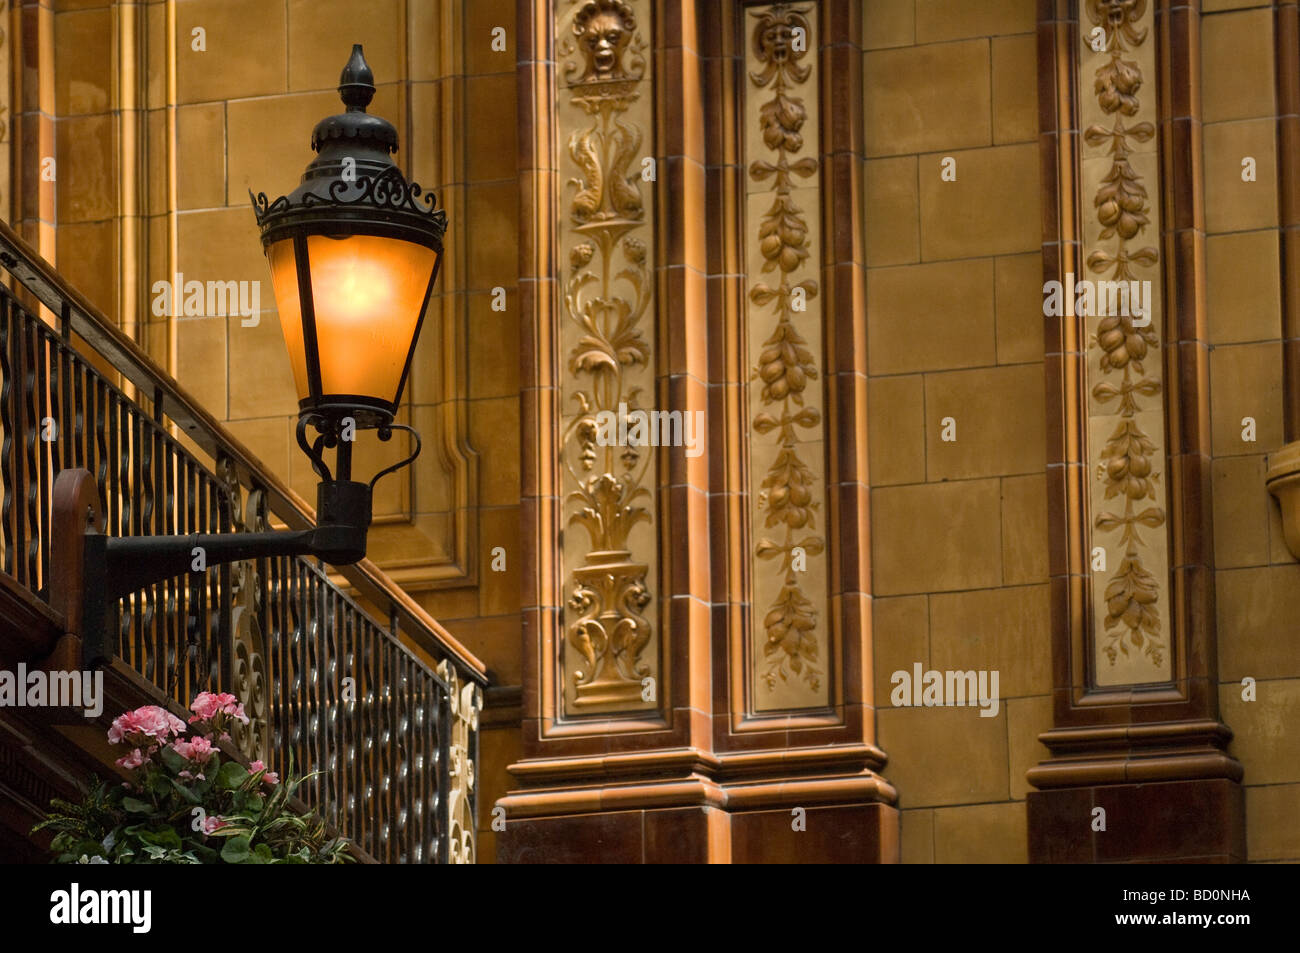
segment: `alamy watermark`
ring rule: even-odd
[[[596,442],[599,446],[685,446],[687,457],[698,457],[703,453],[704,410],[688,411],[628,410],[626,403],[620,402],[617,411],[603,410],[595,414]]]
[[[103,711],[103,672],[58,671],[48,672],[38,669],[28,672],[25,663],[18,663],[17,672],[0,670],[0,707],[44,707],[81,708],[86,718],[97,718]]]
[[[136,934],[150,932],[152,892],[148,889],[116,890],[81,889],[79,883],[73,882],[68,890],[56,890],[51,895],[50,923],[60,925],[95,924],[99,925],[114,924],[130,925]]]
[[[260,321],[260,281],[210,281],[186,280],[178,271],[171,280],[158,280],[152,286],[152,314],[157,317],[225,317],[237,315],[241,317],[241,327],[256,327]]]
[[[891,694],[891,703],[897,707],[945,707],[980,706],[980,717],[996,717],[1000,707],[998,692],[999,671],[924,670],[921,662],[915,662],[911,673],[904,670],[894,672],[890,678],[894,688]]]
[[[1149,280],[1137,281],[1094,281],[1086,279],[1076,282],[1074,273],[1067,273],[1065,283],[1051,279],[1043,284],[1044,299],[1043,314],[1050,317],[1099,316],[1121,316],[1134,318],[1134,327],[1145,327],[1151,323],[1152,297],[1152,284]]]

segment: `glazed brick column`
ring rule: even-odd
[[[1241,765],[1225,751],[1232,734],[1219,718],[1210,459],[1209,355],[1206,306],[1198,3],[1041,0],[1039,30],[1040,120],[1044,181],[1044,281],[1150,280],[1153,290],[1144,313],[1044,317],[1048,373],[1049,492],[1055,728],[1039,737],[1053,755],[1028,773],[1029,858],[1034,862],[1242,861],[1245,847]]]
[[[708,861],[728,858],[727,823],[710,743],[709,572],[712,535],[707,504],[708,456],[683,445],[688,422],[700,447],[707,435],[703,120],[695,2],[601,1],[573,4],[525,0],[518,5],[522,210],[520,287],[524,344],[521,370],[524,653],[522,758],[509,767],[516,787],[498,803],[506,818],[497,842],[499,861]],[[608,445],[595,426],[638,410],[676,412],[684,425],[674,445]]]
[[[526,183],[520,285],[525,321],[523,382],[525,570],[524,739],[497,844],[500,861],[890,861],[898,858],[896,794],[880,774],[867,662],[870,626],[865,418],[865,313],[860,209],[862,140],[860,10],[848,0],[787,4],[595,1],[573,5],[524,0],[519,15],[521,37],[533,47],[520,56],[521,168]],[[642,407],[700,415],[699,447],[661,446],[608,472],[611,491],[622,473],[643,474],[652,495],[627,496],[644,530],[607,542],[580,512],[600,509],[587,476],[609,468],[604,445],[583,440],[579,407],[606,410],[610,392],[591,389],[590,341],[570,329],[584,320],[584,288],[596,288],[608,257],[622,278],[600,294],[631,314],[623,342],[630,367],[608,381],[641,386]],[[606,639],[613,632],[625,664],[610,665]],[[649,158],[656,176],[631,176]]]
[[[710,4],[709,106],[714,110],[709,147],[711,223],[719,237],[710,243],[712,405],[728,424],[714,433],[713,522],[726,528],[714,580],[714,746],[722,766],[735,861],[896,862],[899,849],[896,792],[880,773],[886,758],[878,746],[870,667],[872,612],[866,430],[866,304],[863,202],[862,4],[834,1],[796,4]],[[796,809],[805,819],[801,830],[791,820]]]

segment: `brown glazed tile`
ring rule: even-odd
[[[1063,233],[1061,213],[1055,198],[1060,194],[1060,170],[1058,164],[1060,160],[1060,136],[1055,133],[1040,133],[1039,138],[1039,177],[1042,200],[1039,201],[1045,269],[1053,268],[1058,262],[1059,252],[1049,257],[1045,246],[1059,241]],[[1048,271],[1049,278],[1059,272]]]
[[[519,63],[515,73],[515,88],[516,128],[515,132],[516,166],[519,173],[541,167],[541,162],[550,162],[542,154],[548,140],[547,133],[550,128],[550,117],[544,113],[539,113],[535,92],[536,87],[549,82],[551,71],[541,64]]]
[[[1171,202],[1167,207],[1173,213],[1167,227],[1177,230],[1187,228],[1204,229],[1204,210],[1201,177],[1201,126],[1199,121],[1188,118],[1172,120],[1164,132],[1170,149],[1170,166],[1167,171],[1165,187],[1169,190]]]
[[[1182,710],[1177,717],[1201,716],[1210,718],[1218,709],[1218,701],[1216,684],[1211,673],[1211,677],[1193,677],[1187,679],[1185,687],[1187,703],[1181,707]],[[1217,665],[1209,671],[1212,673],[1217,669]]]
[[[702,61],[702,74],[704,86],[703,101],[706,119],[704,126],[704,160],[710,165],[720,165],[730,160],[735,162],[735,156],[729,156],[728,152],[735,149],[738,138],[738,126],[743,117],[736,111],[719,109],[718,105],[727,100],[731,90],[736,88],[735,76],[736,64],[733,59],[711,56]]]
[[[1210,459],[1197,453],[1189,453],[1175,459],[1180,471],[1183,493],[1183,520],[1194,525],[1182,527],[1186,541],[1176,558],[1188,565],[1213,566],[1213,515]]]
[[[521,533],[518,559],[522,601],[525,607],[532,606],[541,581],[539,575],[541,564],[538,551],[540,543],[539,534],[540,506],[549,505],[544,499],[529,495],[520,497],[519,518]]]
[[[709,519],[709,498],[703,491],[686,485],[678,485],[667,489],[671,519],[664,528],[670,548],[667,553],[669,591],[673,594],[693,594],[699,598],[708,600],[710,547],[703,545],[673,546],[670,540],[695,540],[720,539],[718,534],[710,534]]]
[[[737,607],[729,604],[715,602],[710,608],[710,623],[711,659],[716,660],[711,667],[712,701],[712,730],[716,732],[718,714],[727,712],[728,706],[731,626]]]
[[[730,198],[726,191],[730,178],[728,174],[731,170],[724,167],[711,165],[705,168],[705,226],[712,234],[719,234],[728,227],[726,212]],[[726,271],[725,262],[727,251],[724,240],[711,240],[706,243],[705,270],[710,282],[710,313],[716,309],[715,300],[712,291],[712,283],[720,273]]]
[[[1300,338],[1283,341],[1284,380],[1288,383],[1284,388],[1285,438],[1288,443],[1300,438],[1300,387],[1296,382],[1300,372]],[[1300,315],[1299,308],[1296,315]]]
[[[1168,114],[1175,119],[1190,118],[1200,121],[1201,116],[1200,87],[1200,64],[1197,59],[1200,48],[1200,12],[1191,5],[1176,6],[1171,4],[1160,10],[1157,15],[1165,18],[1161,48],[1168,50],[1170,60],[1167,64]]]
[[[708,487],[711,492],[722,492],[727,486],[728,465],[727,454],[729,443],[727,430],[731,422],[727,413],[728,396],[735,389],[724,385],[712,385],[707,388],[707,409],[708,419],[714,423],[708,430],[706,449],[708,465]]]
[[[1054,727],[1106,727],[1130,724],[1131,706],[1127,704],[1077,706],[1073,704],[1073,696],[1076,686],[1065,688],[1053,688],[1055,711]],[[1081,678],[1081,673],[1071,673],[1075,679]]]
[[[836,489],[839,505],[837,538],[831,550],[833,554],[838,546],[838,564],[832,567],[835,573],[833,585],[837,589],[847,589],[851,591],[865,591],[869,589],[871,576],[871,548],[867,518],[869,510],[869,489],[861,484],[843,484]]]
[[[1205,677],[1213,679],[1217,673],[1218,661],[1215,646],[1216,595],[1215,591],[1214,570],[1202,565],[1185,567],[1176,571],[1175,579],[1182,592],[1183,610],[1187,617],[1184,627],[1188,675],[1192,677]],[[1211,714],[1214,709],[1208,709],[1205,714]]]
[[[872,744],[876,744],[875,729],[875,707],[860,702],[847,703],[842,706],[842,715],[844,723],[843,734],[845,740],[852,743],[860,740]]]
[[[696,53],[688,49],[669,47],[657,57],[662,70],[661,76],[673,93],[664,100],[665,117],[656,146],[659,154],[669,157],[686,156],[701,162],[705,161],[705,96],[707,91],[704,74],[704,65]]]
[[[1064,391],[1065,377],[1064,361],[1069,360],[1067,356],[1058,354],[1045,357],[1043,370],[1045,395],[1046,417],[1044,438],[1048,466],[1070,462],[1066,432],[1066,422],[1067,396]]]
[[[661,409],[682,412],[681,445],[665,447],[667,464],[664,468],[670,485],[689,485],[702,490],[708,487],[709,440],[719,423],[710,417],[711,409],[708,390],[700,379],[685,375],[676,375],[660,383],[660,395],[667,400],[658,404]],[[692,448],[686,446],[686,413],[691,414],[691,438],[700,454],[692,457],[686,452]],[[696,415],[696,411],[703,411],[703,418]],[[670,436],[675,438],[677,434],[670,430]],[[662,450],[660,460],[665,461]]]
[[[1070,572],[1070,549],[1073,543],[1068,536],[1069,524],[1065,509],[1068,500],[1067,489],[1068,471],[1064,465],[1052,465],[1046,469],[1046,491],[1049,510],[1047,520],[1048,541],[1047,546],[1049,576],[1054,579],[1063,577]]]
[[[822,58],[823,79],[822,84],[825,106],[822,114],[823,138],[832,153],[843,153],[859,160],[864,153],[862,92],[863,88],[862,67],[863,55],[857,47],[847,44],[838,44],[825,49]]]
[[[1046,135],[1054,134],[1058,129],[1058,84],[1061,74],[1058,70],[1058,25],[1048,20],[1040,18],[1037,30],[1037,69],[1038,92],[1037,98],[1040,133]],[[1043,203],[1045,208],[1052,203]],[[1045,157],[1048,150],[1044,149]]]
[[[844,691],[843,702],[848,716],[848,709],[871,703],[872,687],[870,659],[863,648],[872,646],[872,598],[869,594],[858,592],[847,592],[836,596],[832,602],[837,607],[841,625],[842,651],[842,666],[844,673]],[[873,720],[869,719],[868,723],[874,733]]]
[[[1171,339],[1186,342],[1205,339],[1208,331],[1205,312],[1206,292],[1206,268],[1205,237],[1203,231],[1189,224],[1172,234],[1172,242],[1165,243],[1175,269],[1174,283],[1170,296],[1174,304],[1174,313],[1166,315],[1166,326]]]
[[[853,0],[832,0],[822,6],[822,45],[833,44],[845,46],[860,54],[860,46],[862,34],[862,4]]]
[[[519,173],[518,180],[520,216],[517,223],[519,248],[518,268],[520,278],[537,278],[553,281],[557,279],[556,265],[568,266],[567,262],[560,263],[555,260],[557,243],[545,231],[548,225],[540,211],[548,207],[555,183],[555,172],[548,170],[526,169]]]
[[[1180,413],[1171,432],[1171,452],[1209,456],[1211,449],[1208,409],[1210,390],[1210,352],[1203,340],[1179,341],[1176,347],[1176,354],[1180,403]]]
[[[846,261],[837,263],[825,269],[829,306],[828,332],[828,350],[834,345],[827,364],[828,372],[840,373],[847,372],[866,373],[866,303],[865,270],[859,263]]]
[[[1096,860],[1103,862],[1150,860],[1177,861],[1185,857],[1225,854],[1245,858],[1244,817],[1244,794],[1240,785],[1225,779],[1200,780],[1100,787],[1096,789],[1096,804],[1106,810],[1107,830],[1095,836]]]
[[[726,45],[723,41],[723,35],[735,21],[736,13],[732,0],[721,0],[721,2],[706,4],[696,4],[694,8],[695,24],[694,40],[698,44],[697,49],[702,55],[715,58],[723,55]]]
[[[665,652],[660,664],[666,666],[671,683],[666,690],[660,693],[660,709],[664,710],[689,704],[692,674],[691,644],[692,624],[699,631],[707,632],[710,616],[708,604],[684,594],[671,596],[661,608],[661,618],[668,623],[668,639],[673,650]]]
[[[828,194],[834,202],[828,240],[823,249],[823,256],[827,262],[864,261],[859,210],[862,206],[862,159],[856,154],[842,152],[823,157],[822,166],[824,194]]]
[[[626,811],[547,818],[507,819],[505,831],[499,833],[497,845],[497,863],[533,863],[564,864],[640,863],[644,860],[643,841],[643,811]]]
[[[1086,788],[1067,788],[1042,791],[1029,791],[1026,800],[1029,863],[1091,863],[1095,860],[1091,825],[1094,803],[1093,790]]]
[[[729,384],[735,383],[733,368],[738,361],[737,351],[740,322],[734,317],[742,313],[741,280],[738,275],[715,273],[706,278],[706,317],[703,330],[708,354],[706,369],[710,383]],[[746,375],[744,369],[736,368],[735,373],[743,383]],[[693,333],[701,333],[697,327]]]
[[[705,195],[707,184],[704,166],[695,157],[668,155],[659,162],[658,173],[662,186],[663,218],[661,224],[663,257],[659,264],[668,266],[685,264],[701,271],[707,270],[707,256],[699,233],[704,224],[699,210],[706,207]]]
[[[655,5],[655,12],[660,17],[659,28],[663,46],[670,50],[680,49],[683,45],[692,50],[696,49],[696,5],[688,0],[665,0],[665,2]]]
[[[827,726],[790,728],[788,746],[793,747],[809,747],[828,746],[859,742],[861,738],[863,706],[857,704],[849,706],[836,706],[830,709],[837,724]]]
[[[1040,250],[1043,263],[1043,280],[1057,280],[1067,272],[1073,272],[1077,266],[1078,244],[1062,238],[1054,232],[1047,232]],[[1052,332],[1044,336],[1046,354],[1053,354],[1070,350],[1062,341],[1067,324],[1052,316],[1044,316],[1045,330]],[[1052,206],[1052,201],[1039,203],[1045,208]]]
[[[1202,332],[1197,340],[1180,342],[1178,358],[1183,411],[1182,428],[1185,442],[1183,446],[1186,452],[1211,457],[1211,436],[1210,399],[1211,349]]]
[[[1051,640],[1052,664],[1052,684],[1054,688],[1061,689],[1067,688],[1070,682],[1069,669],[1069,631],[1068,627],[1069,613],[1070,581],[1068,577],[1054,576],[1049,581],[1049,600],[1052,635]]]
[[[826,435],[835,442],[833,448],[836,470],[828,475],[837,483],[854,483],[867,485],[867,464],[869,451],[866,430],[866,406],[868,383],[866,376],[850,373],[836,373],[829,382],[834,406],[827,409],[834,413],[834,417],[826,422],[828,431],[833,421],[834,429]]]
[[[731,723],[732,715],[721,710],[713,716],[713,751],[720,754],[737,754],[768,750],[782,747],[786,744],[788,736],[785,732],[776,730],[770,731],[732,730]],[[739,702],[735,707],[741,707]]]
[[[667,346],[661,355],[662,371],[671,374],[692,374],[704,380],[708,369],[707,342],[704,334],[685,332],[700,327],[707,319],[707,293],[704,274],[694,269],[679,264],[655,269],[664,293],[658,303],[659,313],[675,316],[674,327],[679,333],[668,334]]]
[[[792,829],[793,814],[787,809],[732,814],[732,863],[875,863],[896,861],[898,815],[894,808],[879,804],[841,807],[805,807],[806,830],[798,831]]]
[[[708,807],[696,807],[667,810],[649,810],[644,812],[644,862],[651,864],[683,863],[700,864],[723,859],[709,857],[709,832],[712,814],[714,823],[729,821],[724,813]]]
[[[1211,855],[1202,857],[1184,857],[1179,859],[1178,864],[1188,864],[1207,865],[1232,864],[1243,863],[1246,858],[1227,855]],[[1169,862],[1162,860],[1154,859],[1152,860],[1138,860],[1129,862],[1133,865],[1165,864]]]

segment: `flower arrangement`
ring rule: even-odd
[[[249,723],[242,705],[233,694],[202,692],[193,700],[189,724],[159,706],[144,706],[115,718],[108,733],[109,743],[130,749],[115,762],[130,773],[130,781],[112,785],[96,777],[82,803],[53,800],[48,818],[32,830],[54,830],[55,863],[339,863],[351,860],[346,839],[329,836],[323,821],[313,812],[300,816],[287,802],[310,776],[283,782],[259,760],[247,766],[223,756],[218,743],[230,740],[229,730],[235,722]]]

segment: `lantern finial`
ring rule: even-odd
[[[364,111],[371,101],[375,93],[373,74],[364,56],[362,44],[354,44],[350,57],[341,74],[338,90],[340,97],[346,106],[348,112]]]

